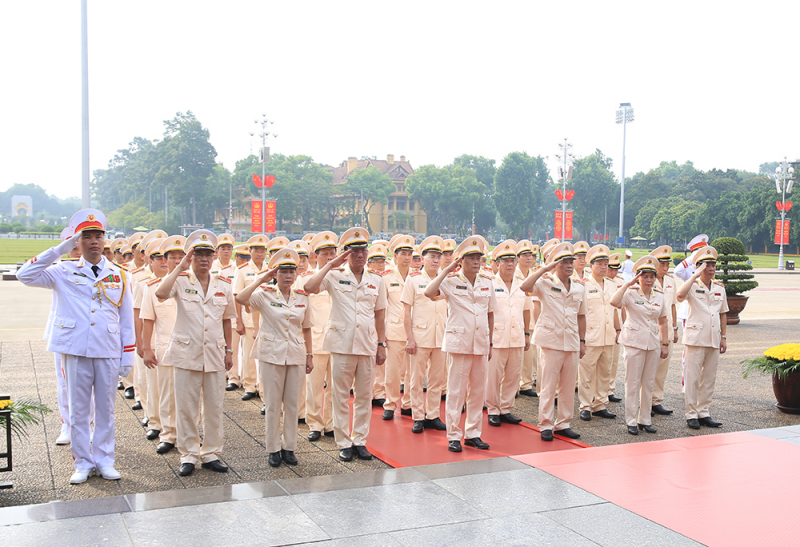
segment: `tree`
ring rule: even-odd
[[[550,178],[544,160],[541,156],[532,157],[524,152],[513,152],[506,156],[495,174],[495,192],[493,197],[495,206],[499,215],[508,226],[512,232],[511,236],[527,236],[527,232],[533,228],[537,219],[542,216],[543,193],[547,191]]]
[[[303,230],[308,231],[315,226],[323,226],[332,227],[331,203],[334,192],[333,183],[333,174],[326,170],[322,165],[315,163],[311,157],[303,155],[284,156],[279,154],[272,157],[267,165],[266,173],[276,176],[275,185],[269,191],[269,198],[277,200],[277,215],[282,227],[284,223],[299,220]]]
[[[143,226],[149,229],[164,229],[165,225],[163,215],[149,212],[144,197],[136,201],[129,201],[121,207],[107,214],[107,219],[109,226],[126,232],[130,231],[139,226]]]
[[[473,170],[478,181],[485,185],[485,189],[483,195],[484,206],[480,208],[480,212],[476,211],[475,219],[476,229],[478,233],[485,234],[496,224],[496,211],[492,196],[494,193],[494,178],[496,171],[495,160],[485,158],[481,156],[474,156],[465,154],[454,159],[453,165],[467,168]]]
[[[593,154],[575,161],[572,181],[567,185],[575,191],[575,196],[569,203],[574,212],[573,223],[578,227],[582,239],[588,239],[592,229],[603,225],[607,205],[612,213],[618,210],[620,187],[611,171],[612,160],[604,155],[600,150],[596,150]]]
[[[373,231],[369,222],[369,213],[373,206],[377,203],[387,204],[390,196],[395,190],[395,186],[392,180],[389,176],[384,174],[374,165],[370,165],[364,169],[355,169],[348,177],[344,189],[345,193],[353,196],[356,201],[360,203],[361,209],[366,223],[366,227],[369,232]]]

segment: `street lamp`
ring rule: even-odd
[[[784,238],[786,207],[786,194],[792,191],[794,171],[794,167],[789,165],[786,156],[783,162],[776,169],[775,181],[778,193],[781,194],[781,204],[780,211],[781,215],[780,234],[780,240],[779,261],[778,270],[784,270]]]
[[[620,209],[619,232],[617,242],[619,244],[624,244],[623,230],[624,228],[624,200],[625,178],[625,155],[626,133],[626,124],[634,122],[634,113],[630,103],[620,103],[620,110],[616,110],[616,124],[623,124],[623,144],[622,167],[621,186]]]
[[[564,143],[559,143],[559,151],[554,155],[563,163],[558,167],[559,175],[559,179],[563,185],[561,200],[562,204],[562,228],[560,240],[565,241],[566,209],[566,205],[568,200],[566,186],[567,182],[571,179],[573,172],[573,163],[574,154],[571,153],[572,144],[568,142],[567,138],[564,138]]]
[[[262,119],[254,119],[254,123],[261,126],[258,135],[261,139],[260,160],[262,167],[262,215],[262,220],[261,233],[265,233],[266,212],[266,184],[264,184],[265,178],[265,166],[269,159],[269,148],[266,146],[267,142],[267,137],[271,135],[276,138],[278,133],[270,133],[267,129],[269,124],[274,124],[274,120],[268,120],[266,114],[262,114]],[[251,137],[255,135],[255,131],[250,130]]]

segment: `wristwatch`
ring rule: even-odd
[[[233,350],[229,348],[226,348],[226,353],[233,353]]]
[[[378,346],[381,347],[385,347],[383,348],[387,347],[387,343],[385,342],[378,342]]]
[[[678,331],[676,330],[678,330],[678,326],[674,326],[673,329],[674,330]]]
[[[721,338],[726,339],[727,337],[724,333],[723,335],[722,333]]]

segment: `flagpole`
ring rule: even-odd
[[[87,0],[81,0],[81,48],[82,114],[82,207],[87,208],[91,207],[90,196],[89,133],[89,114],[88,91],[88,42],[87,9]]]

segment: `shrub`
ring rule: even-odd
[[[714,240],[711,244],[718,252],[717,272],[717,280],[724,284],[727,296],[740,296],[745,292],[755,288],[759,285],[754,279],[755,275],[748,273],[740,273],[754,269],[751,265],[747,264],[748,258],[745,254],[745,248],[742,242],[735,238],[729,237],[722,237]]]
[[[7,223],[0,223],[0,233],[8,233],[13,230],[11,224]]]

